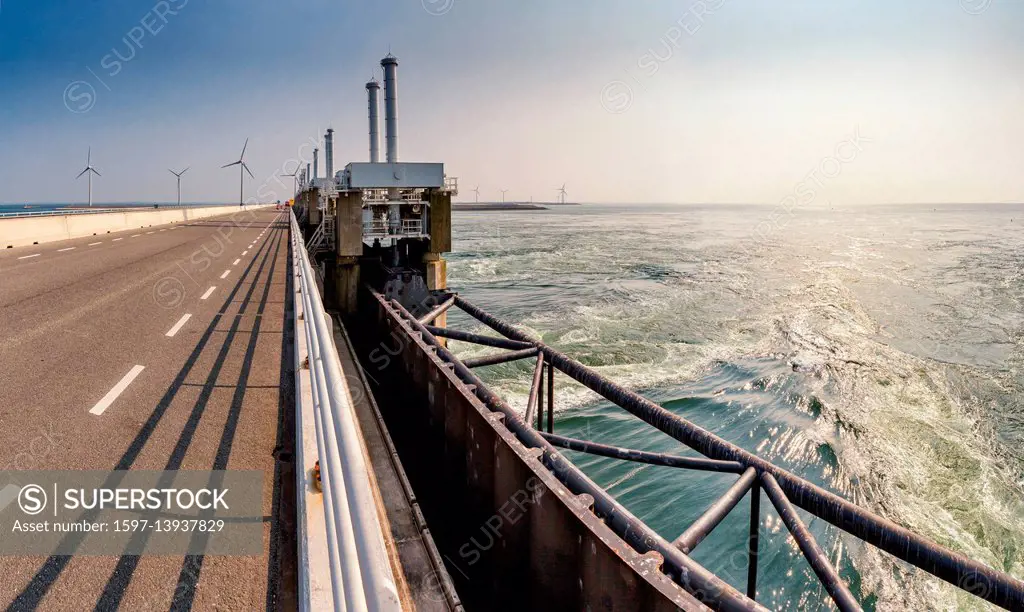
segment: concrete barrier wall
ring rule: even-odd
[[[240,206],[217,206],[213,207],[146,209],[107,213],[45,216],[0,219],[0,248],[11,248],[156,226],[174,224],[255,209],[264,208],[272,205]]]

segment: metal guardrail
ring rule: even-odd
[[[389,220],[373,219],[372,220],[363,222],[363,237],[368,238],[403,237],[419,237],[424,235],[424,225],[422,219],[402,219],[400,226],[392,226]]]
[[[822,584],[840,610],[860,610],[860,606],[794,508],[799,507],[895,557],[995,605],[1012,610],[1024,610],[1024,582],[946,548],[858,506],[739,447],[607,379],[585,365],[536,340],[457,295],[444,293],[434,296],[438,307],[417,319],[397,302],[376,294],[376,298],[401,317],[410,330],[418,333],[491,410],[505,414],[504,424],[527,447],[542,449],[541,461],[575,494],[586,493],[594,497],[594,511],[640,554],[656,550],[665,560],[663,571],[708,606],[719,611],[761,609],[756,601],[761,490],[766,494]],[[666,467],[736,473],[738,480],[672,543],[659,536],[559,454],[558,448]],[[640,419],[703,455],[706,459],[626,449],[554,435],[553,384],[556,369]],[[692,560],[690,554],[749,492],[751,517],[747,548],[749,559],[746,594],[739,593]],[[536,365],[525,418],[489,389],[469,368],[536,356]],[[432,326],[433,320],[454,305],[499,334],[498,338]],[[437,341],[439,336],[508,350],[495,356],[462,361]],[[545,415],[545,369],[547,381],[547,410]]]
[[[401,608],[394,577],[385,545],[380,520],[351,400],[333,337],[333,325],[323,306],[309,259],[295,215],[291,211],[290,220],[293,264],[296,289],[294,299],[301,303],[301,314],[296,314],[297,324],[304,336],[307,356],[298,355],[299,362],[309,370],[321,487],[323,494],[331,584],[335,610],[348,612],[361,611],[398,612]],[[309,569],[300,564],[300,581],[307,580]],[[311,536],[300,532],[300,538]],[[296,447],[303,447],[300,439]],[[300,486],[299,496],[305,492]]]

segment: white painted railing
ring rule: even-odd
[[[309,385],[312,407],[296,405],[296,415],[311,414],[314,423],[317,455],[320,465],[333,609],[347,612],[398,612],[401,607],[388,555],[350,394],[333,338],[333,325],[324,308],[305,246],[294,214],[290,213],[292,253],[296,291],[296,342],[299,385]],[[307,565],[312,556],[308,550],[322,544],[309,539],[318,537],[300,517],[300,609],[319,609],[309,582],[315,569]],[[300,461],[297,454],[299,496],[306,495],[309,475],[304,468],[309,458]],[[303,429],[306,424],[299,422],[297,450],[311,447],[303,444]],[[309,505],[300,501],[300,513]],[[302,377],[308,366],[308,380]]]

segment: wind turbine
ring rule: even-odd
[[[475,194],[475,199],[476,203],[479,203],[479,201],[480,187],[478,186],[473,190],[476,195]]]
[[[504,190],[500,190],[502,194],[502,202],[504,205],[505,201],[505,194],[510,190],[508,189],[502,189]]]
[[[566,184],[562,184],[564,185],[559,189],[560,197],[560,203],[564,205],[566,201],[567,192],[566,191]]]
[[[244,172],[248,172],[253,179],[255,178],[244,161],[244,155],[247,147],[248,139],[247,138],[243,147],[239,160],[235,162],[222,166],[222,169],[237,165],[240,166],[240,207],[244,205]]]
[[[181,177],[191,168],[187,166],[187,168],[179,172],[174,171],[169,169],[169,172],[177,177],[177,204],[180,208],[181,202]]]
[[[101,176],[91,164],[91,147],[89,147],[88,153],[87,164],[86,168],[76,177],[76,180],[85,174],[89,173],[88,180],[88,206],[91,207],[93,202],[92,195],[92,175]]]
[[[295,172],[288,174],[282,174],[278,176],[283,177],[293,177],[293,198],[297,194],[298,188],[297,190],[299,172],[298,173],[298,168]]]

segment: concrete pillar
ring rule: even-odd
[[[347,315],[356,314],[358,307],[358,293],[360,281],[360,263],[358,257],[337,257],[334,270],[335,306],[340,313]]]
[[[423,258],[427,288],[432,291],[447,289],[447,261],[437,253],[426,253]],[[438,327],[447,328],[447,311],[438,316],[432,324]],[[447,342],[445,338],[438,337],[437,339],[441,345],[447,347]]]
[[[425,266],[426,278],[427,286],[430,291],[447,289],[447,261],[437,253],[428,253],[424,255],[423,262]]]
[[[335,200],[335,229],[336,243],[335,247],[336,265],[334,272],[335,304],[339,311],[345,314],[354,314],[358,307],[358,294],[360,283],[360,264],[359,259],[363,254],[362,231],[362,191],[341,192]]]
[[[307,191],[309,211],[309,223],[314,228],[318,227],[321,221],[321,216],[318,204],[319,204],[319,193],[317,189],[311,189]]]
[[[451,192],[434,191],[429,194],[430,209],[429,214],[429,226],[430,240],[429,251],[433,253],[443,253],[452,251],[451,228]]]
[[[424,255],[423,260],[426,280],[428,289],[432,291],[447,289],[447,263],[441,254],[451,251],[451,196],[450,192],[434,191],[429,194],[430,209],[429,214],[429,226],[430,238],[429,251]],[[433,324],[440,327],[447,327],[447,313],[440,315]]]

